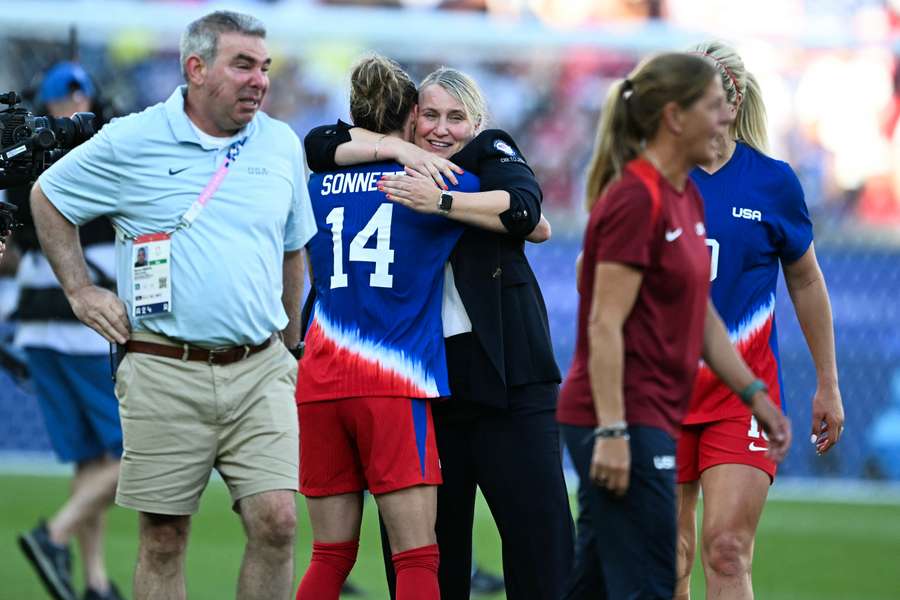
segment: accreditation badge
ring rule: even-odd
[[[165,233],[154,233],[136,237],[133,242],[132,259],[132,315],[137,319],[169,314],[172,312],[171,299],[171,242],[170,235]]]

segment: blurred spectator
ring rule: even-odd
[[[825,237],[859,225],[878,229],[900,218],[900,170],[892,167],[900,162],[900,129],[896,125],[900,112],[896,82],[891,96],[892,63],[887,51],[799,50],[788,59],[772,62],[760,61],[764,95],[771,94],[784,125],[770,132],[779,158],[796,165],[820,232]],[[503,117],[496,125],[512,132],[536,171],[545,193],[544,206],[555,218],[556,232],[580,228],[580,201],[584,169],[590,153],[591,135],[609,81],[629,71],[640,58],[638,52],[614,49],[561,48],[548,53],[522,52],[508,58],[470,59],[454,66],[468,69],[483,82],[491,114]],[[355,54],[324,44],[276,58],[271,75],[273,87],[265,108],[270,114],[289,123],[301,137],[316,123],[332,120],[336,113],[348,117],[347,99],[341,77]],[[147,35],[132,31],[103,45],[89,45],[81,51],[104,76],[104,85],[124,111],[140,110],[163,99],[163,92],[181,80],[175,51],[140,42]],[[7,68],[24,81],[34,66],[33,50],[46,57],[54,52],[51,44],[30,40],[7,40],[7,55],[17,57]],[[422,75],[441,65],[430,58],[402,62],[411,73]],[[830,65],[859,84],[835,88]],[[853,89],[868,89],[864,110],[845,110],[856,102]],[[641,2],[636,10],[655,14],[655,3]],[[477,8],[478,2],[446,3]],[[419,6],[438,6],[440,2],[419,2]]]
[[[122,445],[122,435],[110,371],[109,346],[101,336],[76,320],[67,300],[38,244],[29,207],[27,186],[9,190],[9,198],[19,207],[18,218],[24,225],[11,239],[22,252],[18,275],[20,294],[17,312],[19,322],[14,343],[24,348],[27,361],[54,450],[61,461],[76,463],[71,497],[49,521],[43,522],[19,537],[20,546],[53,597],[74,600],[69,541],[76,536],[80,547],[86,585],[85,600],[116,600],[121,596],[107,577],[103,549],[106,511],[112,504],[117,483]],[[39,89],[38,101],[51,116],[58,117],[88,111],[95,96],[95,86],[84,69],[78,63],[64,62],[55,65],[45,73]],[[114,288],[114,233],[109,222],[103,218],[81,227],[80,236],[86,260],[98,284]]]

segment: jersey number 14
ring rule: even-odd
[[[370,287],[391,288],[393,283],[393,277],[389,272],[390,264],[394,262],[394,250],[390,248],[393,203],[383,203],[378,208],[370,220],[355,236],[349,245],[349,261],[362,262],[371,262],[375,264],[375,271],[369,275],[369,283]],[[342,238],[345,207],[336,207],[327,215],[325,222],[332,227],[333,255],[333,274],[330,279],[330,289],[348,287],[348,275],[344,271]],[[376,236],[375,248],[366,248],[367,244],[373,235]]]

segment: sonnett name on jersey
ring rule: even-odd
[[[327,195],[369,192],[373,192],[377,191],[377,184],[379,179],[385,175],[404,175],[405,171],[401,171],[342,173],[327,174],[323,178],[322,182],[321,195]]]

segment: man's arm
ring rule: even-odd
[[[80,243],[77,227],[66,219],[54,206],[36,183],[31,192],[31,210],[40,244],[72,307],[74,313],[79,320],[99,333],[110,342],[125,344],[129,337],[130,326],[124,304],[113,292],[92,284]]]
[[[304,277],[304,262],[302,250],[297,250],[285,252],[283,263],[283,288],[282,301],[289,320],[288,324],[282,333],[285,345],[290,349],[296,348],[300,341],[301,323],[300,319],[301,307],[301,299]]]

